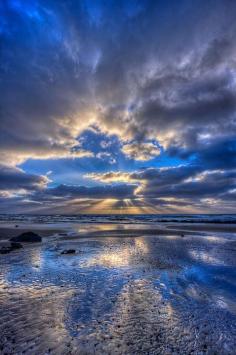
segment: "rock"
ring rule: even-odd
[[[12,250],[10,246],[4,246],[0,248],[0,254],[6,254],[11,252]]]
[[[75,254],[76,252],[76,250],[74,249],[67,249],[69,250],[65,250],[60,253],[62,254]]]
[[[18,236],[14,237],[11,238],[10,241],[15,242],[41,242],[42,240],[41,236],[40,236],[33,232],[24,232]]]
[[[11,251],[19,249],[23,247],[20,243],[15,242],[11,242],[9,245],[9,243],[5,245],[3,245],[0,249],[0,254],[6,254],[11,252]]]
[[[11,246],[12,250],[20,249],[23,248],[22,244],[18,242],[11,242]]]

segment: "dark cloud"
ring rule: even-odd
[[[64,207],[66,213],[76,210],[76,206],[80,208],[83,213],[87,210],[91,212],[91,209],[104,206],[106,202],[111,204],[110,209],[134,208],[135,213],[160,212],[176,212],[178,209],[186,211],[207,211],[210,207],[212,211],[218,212],[223,210],[231,212],[235,210],[234,201],[236,186],[236,170],[204,170],[199,166],[192,165],[169,168],[150,168],[130,173],[114,172],[92,175],[90,177],[106,184],[91,187],[81,186],[60,185],[56,187],[46,187],[46,185],[38,187],[38,183],[30,185],[28,180],[21,184],[22,188],[26,185],[28,189],[23,197],[14,195],[10,198],[5,194],[16,187],[20,187],[18,178],[16,185],[12,185],[11,181],[4,185],[2,197],[3,205],[10,206],[12,211],[17,211],[21,207],[25,210],[40,212],[46,211],[49,213],[57,210],[62,212]]]
[[[4,156],[11,153],[23,158],[32,157],[62,156],[67,153],[74,143],[73,139],[74,135],[71,129],[77,124],[71,125],[74,121],[73,113],[83,109],[85,96],[88,92],[88,83],[89,77],[86,73],[86,67],[77,55],[79,43],[73,39],[71,28],[66,28],[58,13],[54,12],[48,1],[48,6],[42,2],[7,1],[2,3],[1,10],[3,17],[3,23],[1,33],[1,54],[0,77],[1,101],[0,146]]]
[[[91,157],[88,172],[93,168],[95,173],[113,165],[118,169],[124,167],[124,157],[146,162],[164,152],[169,156],[186,160],[185,166],[166,169],[151,169],[123,174],[127,180],[126,184],[135,182],[139,185],[138,192],[148,199],[191,196],[194,201],[214,195],[227,199],[233,196],[228,190],[234,188],[233,178],[230,174],[235,166],[236,110],[236,46],[235,42],[236,28],[235,16],[236,2],[228,0],[134,1],[69,1],[41,0],[37,1],[9,0],[0,3],[0,149],[2,161],[5,165],[0,178],[2,190],[15,190],[24,189],[30,191],[45,188],[36,198],[78,198],[89,197],[100,198],[133,196],[134,186],[126,185],[105,187],[61,186],[47,189],[48,178],[29,174],[11,166],[16,166],[29,159],[67,159],[73,157]],[[99,138],[93,138],[87,130],[96,127]],[[203,174],[202,180],[196,180],[197,174]],[[87,139],[84,143],[79,139]]]
[[[231,42],[234,39],[228,38],[215,38],[210,44],[202,58],[200,65],[201,70],[202,69],[209,69],[216,68],[216,67],[224,62],[226,58],[232,58],[233,52],[233,46]]]
[[[121,185],[109,186],[97,186],[93,187],[79,186],[61,185],[51,188],[45,188],[39,191],[36,187],[33,191],[27,191],[20,196],[16,194],[9,195],[9,191],[4,190],[2,194],[0,189],[0,212],[5,214],[6,210],[12,213],[65,213],[84,213],[88,212],[99,213],[110,213],[114,207],[119,205],[125,207],[125,200],[134,198],[134,191],[136,186],[132,184],[119,184]],[[9,187],[9,184],[4,187]],[[99,210],[97,206],[100,206]]]
[[[210,129],[205,125],[218,126],[230,119],[235,109],[235,87],[233,83],[235,64],[234,59],[235,50],[234,41],[235,27],[234,14],[236,9],[234,1],[201,1],[197,4],[187,1],[176,2],[148,1],[141,2],[112,1],[108,3],[84,1],[59,2],[55,1],[10,1],[2,2],[0,86],[2,94],[1,101],[1,148],[7,160],[7,152],[17,153],[22,160],[30,156],[37,157],[65,156],[76,143],[74,139],[78,133],[97,117],[97,122],[105,129],[115,129],[124,138],[128,132],[134,139],[149,135],[162,139],[162,135],[168,131],[174,131],[174,136],[185,143],[182,133],[193,127]],[[128,116],[125,112],[131,104],[135,104]],[[105,110],[106,114],[99,114]]]
[[[18,168],[1,165],[0,168],[0,190],[6,191],[17,190],[21,190],[33,191],[42,189],[46,187],[49,181],[48,177],[43,176],[39,176],[31,174],[26,173],[19,169]]]
[[[47,199],[51,197],[66,198],[66,199],[71,198],[92,198],[96,199],[115,198],[128,198],[133,197],[133,193],[136,186],[129,184],[121,184],[123,185],[109,186],[96,186],[92,187],[80,186],[76,186],[60,185],[54,188],[49,188],[43,191],[35,197],[37,197],[37,200],[43,199]]]
[[[138,197],[144,198],[155,203],[155,199],[172,199],[173,206],[183,199],[185,200],[185,204],[190,206],[195,204],[204,205],[204,199],[211,199],[212,203],[223,199],[223,196],[231,197],[234,196],[233,192],[236,188],[236,170],[205,170],[199,165],[189,165],[170,168],[151,168],[131,173],[113,172],[102,174],[91,174],[90,177],[96,180],[108,183],[114,183],[117,181],[131,182],[136,183],[138,187],[135,191],[135,196]],[[220,208],[225,208],[222,204]]]
[[[223,134],[218,137],[216,132],[216,136],[203,138],[203,139],[199,141],[195,141],[195,144],[193,146],[192,144],[185,148],[183,148],[179,145],[173,145],[168,148],[168,154],[170,155],[182,157],[183,159],[193,155],[200,166],[201,165],[201,169],[233,169],[236,165],[236,136],[229,134],[228,137]]]
[[[189,77],[188,79],[180,77],[176,83],[176,76],[172,82],[168,76],[166,85],[162,85],[156,92],[153,88],[152,94],[149,92],[148,96],[140,105],[133,114],[133,126],[131,127],[135,136],[143,138],[146,135],[158,136],[163,144],[169,145],[176,141],[181,145],[188,145],[193,146],[198,139],[198,134],[214,133],[220,129],[222,133],[227,132],[231,126],[231,133],[236,131],[235,120],[236,98],[235,91],[236,83],[232,85],[232,77],[225,74],[217,77],[195,78]]]
[[[225,193],[231,190],[236,188],[236,172],[227,172],[218,171],[214,172],[209,172],[201,173],[194,177],[189,176],[187,180],[179,179],[180,180],[174,178],[172,183],[166,184],[159,187],[158,181],[154,182],[149,180],[144,187],[144,188],[139,192],[145,196],[154,197],[169,197],[180,198],[195,199],[212,198],[216,200]]]

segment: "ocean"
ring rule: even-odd
[[[139,214],[135,215],[121,214],[89,214],[67,215],[40,215],[18,214],[0,214],[0,223],[41,223],[45,224],[66,223],[103,223],[110,224],[114,223],[125,224],[148,224],[171,223],[197,223],[236,224],[236,214],[157,214]]]

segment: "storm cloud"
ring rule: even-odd
[[[103,174],[88,174],[89,178],[109,184],[118,182],[135,183],[137,187],[135,191],[136,198],[144,198],[157,205],[164,197],[164,201],[171,201],[173,206],[182,200],[185,205],[192,206],[197,205],[204,207],[205,204],[209,203],[213,205],[225,199],[232,201],[231,209],[233,206],[233,199],[236,189],[236,170],[203,170],[202,166],[193,165],[168,168],[159,168],[161,169],[151,168],[130,173],[118,172],[110,172]]]
[[[33,191],[42,189],[46,187],[50,180],[45,176],[41,176],[30,174],[25,173],[25,172],[18,168],[5,166],[4,165],[0,165],[0,191],[24,190],[29,191]]]
[[[45,190],[40,192],[37,196],[37,200],[51,198],[49,197],[66,198],[92,198],[97,199],[97,198],[101,199],[108,198],[129,198],[133,197],[133,192],[136,186],[129,184],[121,184],[123,185],[109,186],[96,186],[94,187],[78,186],[60,185],[54,188],[49,188]]]
[[[186,199],[188,204],[205,203],[201,199],[213,198],[222,200],[228,210],[228,201],[232,201],[232,211],[235,185],[236,149],[236,24],[235,20],[236,2],[231,0],[167,1],[104,1],[7,0],[0,3],[0,148],[1,158],[0,187],[3,192],[24,190],[31,201],[42,203],[43,198],[57,199],[80,198],[134,198],[156,199],[153,203],[163,205],[163,198]],[[59,159],[65,172],[53,175]],[[52,170],[52,175],[46,176],[47,170]],[[94,131],[94,135],[86,135],[88,131]],[[102,187],[101,182],[112,185]],[[96,135],[104,138],[99,142]],[[73,187],[70,180],[77,181]]]

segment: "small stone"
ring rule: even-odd
[[[61,252],[62,256],[64,254],[75,254],[76,252],[76,250],[74,249],[67,249],[69,250],[65,250]]]

